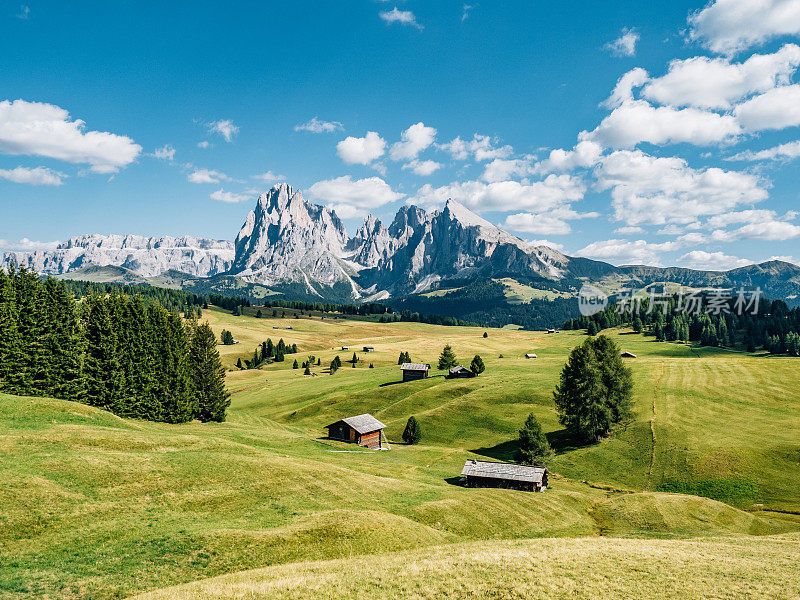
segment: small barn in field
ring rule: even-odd
[[[429,377],[430,364],[424,363],[402,363],[401,367],[404,382],[409,381],[423,379]]]
[[[533,359],[537,358],[537,355],[534,353],[527,353],[525,356],[526,359]]]
[[[637,358],[637,355],[628,351],[626,351],[621,353],[621,357],[626,358]]]
[[[364,346],[363,348],[363,352],[374,352],[375,350],[376,349],[372,346]]]
[[[470,378],[476,376],[473,372],[462,365],[457,365],[449,370],[448,378]]]
[[[504,488],[540,492],[546,490],[548,483],[548,473],[547,468],[505,463],[471,460],[467,460],[461,474],[461,483],[467,487],[487,487]]]
[[[372,449],[378,449],[382,448],[382,437],[385,439],[383,432],[385,425],[369,414],[363,414],[357,416],[345,418],[326,426],[328,430],[328,437],[332,439],[354,443]]]

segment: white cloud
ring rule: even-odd
[[[128,137],[100,131],[85,131],[85,123],[81,120],[71,120],[68,111],[51,104],[21,100],[0,102],[0,152],[13,155],[38,155],[73,163],[88,163],[92,171],[98,173],[113,173],[134,161],[143,149]]]
[[[741,129],[736,119],[730,115],[722,115],[693,108],[678,109],[666,106],[655,107],[644,100],[629,100],[624,101],[607,116],[593,132],[582,134],[583,139],[593,140],[607,147],[620,148],[631,148],[642,142],[658,145],[685,143],[702,146],[714,144],[732,139],[741,133]]]
[[[542,213],[562,207],[570,202],[582,199],[585,192],[585,185],[581,179],[568,175],[559,175],[551,174],[545,180],[525,184],[514,181],[507,181],[487,183],[476,181],[455,182],[436,188],[428,184],[421,187],[412,201],[429,207],[441,206],[449,197],[478,212],[496,211],[529,210]]]
[[[173,161],[175,154],[175,148],[168,144],[158,148],[154,151],[153,156],[161,160],[166,160]]]
[[[210,199],[226,203],[238,203],[250,200],[252,196],[246,193],[235,193],[224,191],[222,188],[210,194]]]
[[[730,231],[717,230],[711,233],[711,237],[712,241],[729,242],[745,239],[768,241],[782,241],[800,237],[800,226],[784,221],[770,221],[751,223]]]
[[[29,6],[25,5],[20,5],[20,9],[16,16],[22,20],[28,20],[30,15],[31,10]]]
[[[68,177],[64,174],[44,167],[29,168],[23,167],[17,167],[9,170],[0,169],[0,179],[4,179],[12,182],[17,183],[39,186],[59,186],[63,184],[63,178]]]
[[[777,256],[772,256],[767,259],[767,261],[780,261],[792,263],[800,267],[800,259],[794,257],[790,255],[775,255]]]
[[[61,243],[57,241],[48,242],[34,241],[27,238],[22,238],[21,240],[15,241],[0,239],[0,250],[13,251],[26,251],[49,250],[53,250]]]
[[[613,41],[606,44],[604,48],[616,56],[635,57],[637,43],[640,38],[640,34],[634,29],[625,27],[622,30],[620,37]]]
[[[379,13],[381,19],[388,24],[397,23],[405,25],[409,25],[421,30],[423,29],[423,26],[417,22],[415,15],[411,11],[399,10],[396,6],[390,11],[383,11]]]
[[[472,140],[462,140],[459,136],[447,143],[437,145],[438,149],[443,150],[451,154],[455,160],[467,160],[472,156],[475,160],[482,161],[492,160],[496,158],[506,159],[513,153],[513,149],[510,145],[498,146],[499,140],[490,136],[475,133]]]
[[[415,160],[403,165],[402,169],[407,170],[412,170],[413,173],[419,176],[429,176],[444,166],[442,164],[432,160],[426,160],[422,161]]]
[[[699,217],[719,214],[729,211],[742,204],[751,204],[767,199],[766,183],[750,174],[713,168],[698,170],[689,167],[684,159],[676,157],[654,157],[637,150],[633,151],[618,151],[604,157],[594,172],[597,181],[596,188],[601,191],[610,189],[616,220],[624,221],[627,225],[636,226],[647,224],[691,223]]]
[[[411,126],[401,133],[401,141],[393,144],[390,150],[390,158],[395,161],[415,159],[419,153],[433,144],[437,131],[435,128],[426,126],[421,121]]]
[[[561,149],[555,149],[551,151],[549,157],[536,165],[536,172],[544,173],[554,171],[571,171],[577,168],[588,168],[594,166],[598,161],[602,153],[602,147],[594,141],[585,140],[578,143],[572,150],[568,151]]]
[[[787,44],[773,54],[761,55],[755,54],[742,63],[733,63],[723,58],[712,58],[701,56],[671,61],[666,75],[648,81],[642,91],[643,96],[658,103],[676,106],[692,106],[700,108],[729,109],[733,103],[753,93],[764,92],[776,86],[790,83],[792,75],[800,64],[800,47],[794,44]]]
[[[533,247],[545,246],[562,252],[565,250],[564,244],[551,241],[547,239],[535,239],[527,241],[528,244]]]
[[[641,234],[645,232],[644,228],[636,226],[624,226],[614,230],[614,233],[618,235],[628,235]]]
[[[341,218],[351,218],[365,215],[370,210],[401,199],[405,195],[393,191],[389,185],[382,179],[378,177],[371,177],[353,181],[349,175],[317,182],[308,189],[309,198],[323,202],[336,211]]]
[[[600,105],[610,109],[613,109],[634,98],[633,90],[642,86],[649,80],[649,76],[646,70],[638,67],[623,74],[618,80],[610,96]]]
[[[286,179],[283,175],[273,173],[270,169],[268,171],[260,174],[252,175],[250,179],[255,179],[263,182],[268,184],[277,182],[278,181],[282,181]]]
[[[735,54],[751,46],[760,44],[780,36],[800,34],[800,2],[796,0],[715,0],[702,9],[689,15],[688,21],[690,28],[688,34],[690,39],[698,41],[716,53],[730,55]]]
[[[700,270],[723,271],[752,264],[752,261],[724,254],[723,252],[710,252],[699,250],[694,250],[685,254],[678,259],[678,263],[685,267]]]
[[[764,209],[751,209],[748,210],[728,212],[714,216],[708,219],[705,224],[705,228],[715,229],[727,227],[733,224],[745,223],[749,224],[758,223],[765,223],[779,220],[790,221],[796,218],[798,213],[794,211],[789,211],[780,218],[774,210]]]
[[[344,129],[342,123],[335,121],[328,121],[320,120],[317,116],[313,116],[309,121],[295,126],[294,131],[305,131],[313,133],[330,133]]]
[[[378,158],[385,154],[386,141],[376,132],[369,131],[364,138],[358,138],[349,136],[337,144],[337,154],[343,161],[349,164],[358,164],[367,165]]]
[[[204,140],[204,141],[199,142],[197,145],[198,148],[205,149],[209,148],[211,146],[210,142]]]
[[[501,225],[502,228],[514,231],[542,235],[564,235],[571,232],[571,227],[568,221],[578,219],[597,216],[596,213],[578,213],[568,208],[564,207],[547,212],[529,213],[518,213],[509,215]]]
[[[524,177],[534,173],[534,166],[532,162],[532,156],[520,159],[504,159],[496,158],[491,162],[486,164],[481,179],[488,182],[498,182],[517,177]]]
[[[743,127],[750,131],[758,131],[772,129],[781,129],[793,126],[800,125],[800,85],[796,84],[774,88],[752,98],[735,107],[734,114]]]
[[[218,120],[207,125],[209,131],[213,133],[217,133],[223,137],[226,142],[231,142],[233,138],[239,131],[239,127],[234,124],[231,120]]]
[[[226,175],[216,170],[202,169],[196,169],[188,175],[188,181],[192,183],[201,184],[219,183],[222,181],[228,181],[231,179]]]
[[[729,161],[735,161],[739,160],[744,161],[785,160],[791,160],[800,156],[800,141],[794,141],[774,147],[756,152],[749,150],[744,151],[726,159]]]
[[[592,243],[577,251],[576,255],[617,264],[646,264],[656,266],[663,264],[661,258],[664,252],[673,251],[679,246],[676,242],[650,243],[645,240],[637,240],[633,241],[618,239],[610,239]]]
[[[470,11],[474,8],[474,5],[472,5],[464,4],[462,10],[461,22],[463,22],[467,20],[469,16]]]

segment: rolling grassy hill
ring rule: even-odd
[[[697,349],[619,332],[613,333],[622,345],[640,356],[630,362],[636,380],[634,422],[596,446],[572,448],[561,432],[553,408],[551,392],[570,349],[583,338],[576,332],[551,334],[490,329],[444,327],[415,323],[381,324],[363,320],[235,317],[221,311],[204,311],[214,330],[229,329],[241,344],[218,347],[228,368],[268,337],[299,345],[298,359],[312,353],[323,359],[316,378],[290,368],[294,357],[258,370],[230,372],[227,380],[234,397],[227,422],[175,426],[122,419],[87,406],[58,400],[0,395],[0,590],[2,598],[112,598],[247,569],[300,562],[298,580],[284,584],[291,572],[281,567],[226,578],[214,589],[265,597],[277,590],[287,598],[304,598],[330,582],[330,566],[303,561],[333,559],[344,572],[364,573],[369,586],[384,586],[398,597],[427,597],[397,574],[408,570],[430,574],[430,594],[448,581],[447,568],[462,572],[470,561],[483,561],[464,586],[484,598],[496,572],[507,572],[508,597],[527,597],[531,566],[550,556],[555,565],[541,591],[565,581],[580,581],[592,558],[610,569],[597,578],[626,572],[613,593],[650,593],[672,577],[691,581],[697,597],[733,573],[765,595],[776,588],[773,575],[753,569],[759,547],[779,574],[786,567],[785,553],[796,553],[800,506],[800,384],[794,378],[797,361]],[[457,487],[453,483],[467,457],[506,458],[513,454],[516,431],[530,411],[536,414],[558,451],[550,467],[556,473],[546,494]],[[396,361],[402,349],[414,359],[433,363],[446,341],[465,363],[480,352],[488,370],[477,379],[448,381],[435,372],[431,379],[402,384]],[[371,452],[323,439],[323,426],[341,417],[368,411],[387,424],[392,451]],[[419,447],[396,443],[410,414],[420,419],[424,437]],[[331,376],[323,369],[337,353],[344,361],[366,344],[377,348]],[[675,538],[722,535],[735,541],[604,540],[595,536]],[[710,571],[681,562],[694,551],[719,565]],[[154,597],[215,597],[197,587]],[[644,571],[631,573],[614,558],[639,564]],[[336,583],[345,597],[352,582],[346,577]],[[354,555],[395,553],[365,562]],[[665,568],[677,556],[684,571]],[[575,555],[587,558],[569,572]],[[552,540],[580,536],[593,536],[592,540]],[[539,359],[522,358],[534,350]]]

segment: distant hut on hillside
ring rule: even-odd
[[[349,346],[343,346],[345,345],[341,346],[341,350],[344,351],[345,351],[349,350]]]
[[[470,378],[475,376],[474,372],[460,364],[450,369],[447,378]]]
[[[525,356],[526,359],[533,359],[537,358],[537,355],[534,353],[527,353]]]
[[[554,329],[548,329],[546,333],[549,334],[553,334],[557,331]]]
[[[364,346],[363,348],[363,352],[374,352],[375,350],[376,349],[372,346]]]
[[[293,330],[293,327],[292,326],[288,326],[287,325],[286,330]]]
[[[404,382],[408,381],[417,380],[428,378],[429,374],[430,364],[424,363],[403,363],[401,367]]]
[[[628,358],[637,358],[637,355],[628,351],[625,351],[621,353],[621,357]]]
[[[386,426],[371,415],[366,413],[358,416],[345,418],[326,426],[329,438],[337,440],[356,443],[360,446],[367,447],[371,449],[378,449],[382,448],[381,438],[386,438],[382,431]]]
[[[504,463],[473,460],[467,460],[461,474],[461,483],[467,487],[489,487],[504,488],[540,492],[546,490],[548,483],[548,472],[547,468]]]

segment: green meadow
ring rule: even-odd
[[[173,425],[127,420],[84,405],[50,399],[0,396],[0,598],[123,598],[150,591],[148,598],[313,598],[374,592],[395,598],[631,597],[792,598],[800,589],[796,566],[800,527],[800,386],[797,360],[663,343],[623,330],[610,332],[622,348],[639,355],[629,362],[635,381],[635,418],[599,444],[575,448],[563,434],[553,407],[552,391],[571,348],[585,337],[577,332],[547,333],[313,317],[256,318],[211,310],[203,313],[217,334],[227,328],[240,344],[219,347],[233,399],[226,423]],[[550,488],[543,494],[495,489],[468,489],[455,485],[465,459],[507,460],[514,454],[516,431],[533,411],[555,447]],[[373,452],[325,439],[325,424],[367,411],[386,424],[391,451]],[[240,372],[234,365],[268,337],[300,348],[282,362]],[[474,355],[481,354],[487,371],[475,379],[446,380],[434,365],[445,342],[467,366]],[[430,379],[402,384],[397,359],[401,350],[434,367]],[[399,439],[410,414],[418,418],[424,433],[420,445],[406,446]],[[291,367],[311,353],[322,360],[313,377]],[[325,368],[337,354],[344,364],[333,376]]]

